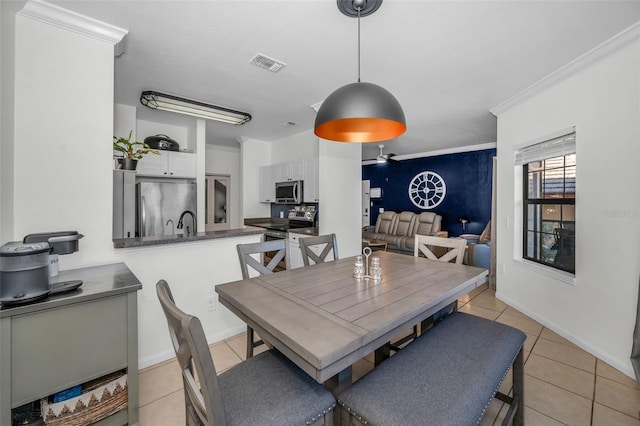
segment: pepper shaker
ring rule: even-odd
[[[377,257],[373,257],[371,260],[370,276],[375,280],[380,280],[382,276],[382,271],[380,263],[380,259]]]
[[[358,255],[355,262],[354,267],[353,277],[357,279],[362,279],[364,276],[364,265],[362,256]]]

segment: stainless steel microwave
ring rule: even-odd
[[[295,181],[276,182],[275,187],[275,193],[276,203],[285,204],[298,204],[302,203],[303,199],[303,180],[293,180]]]

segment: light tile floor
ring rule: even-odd
[[[528,335],[525,344],[525,422],[526,426],[551,425],[640,426],[640,388],[635,381],[604,362],[596,358],[540,324],[495,298],[495,292],[483,286],[459,299],[459,310],[510,325],[520,329]],[[139,379],[140,389],[140,426],[176,426],[185,424],[184,399],[180,374],[175,359],[141,370]],[[245,355],[245,333],[210,346],[213,359],[219,373],[242,361]],[[494,398],[481,425],[500,424],[508,406]],[[353,369],[354,381],[361,377],[373,368],[373,358],[371,354],[355,364]],[[502,387],[502,392],[508,391],[511,378],[509,373]]]

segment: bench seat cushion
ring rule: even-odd
[[[475,425],[480,421],[487,407],[522,347],[526,337],[524,333],[512,327],[463,313],[456,312],[380,365],[342,393],[338,399],[338,403],[363,422],[375,425]]]

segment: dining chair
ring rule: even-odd
[[[418,257],[422,254],[426,258],[443,262],[453,262],[457,264],[462,264],[466,247],[467,240],[462,238],[447,238],[416,234],[414,248],[414,257]],[[453,312],[457,311],[457,301],[440,310],[432,316],[426,319],[421,322],[421,333],[423,333],[435,323],[439,321],[447,315]],[[394,342],[390,346],[391,350],[399,351],[402,345],[417,338],[418,334],[418,326],[414,325],[411,333]]]
[[[310,266],[310,260],[316,264],[325,262],[330,253],[333,253],[333,260],[339,259],[338,252],[337,242],[335,234],[328,234],[328,235],[308,237],[299,239],[300,248],[302,253],[302,257],[304,266]],[[322,250],[318,253],[310,247],[312,246],[319,246],[318,250]]]
[[[167,320],[170,335],[183,379],[187,425],[214,425],[218,426],[245,425],[320,424],[331,423],[336,400],[329,391],[277,351],[270,350],[257,355],[230,368],[218,376],[201,323],[197,317],[185,313],[176,306],[168,283],[161,279],[156,286],[157,295]]]
[[[290,256],[287,256],[288,252],[287,240],[281,239],[256,243],[240,244],[236,245],[238,253],[243,279],[249,279],[251,276],[250,267],[261,275],[273,273],[284,259],[285,269],[290,269]],[[247,324],[247,346],[246,359],[253,357],[254,348],[255,348],[265,343],[262,339],[254,341],[254,330]],[[265,265],[263,259],[267,253],[271,254],[271,260]]]

